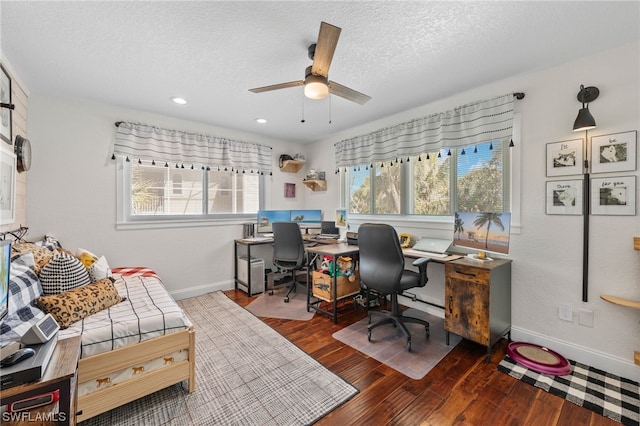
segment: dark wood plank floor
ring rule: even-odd
[[[359,394],[320,420],[316,425],[494,425],[498,426],[507,425],[618,425],[620,424],[497,371],[496,365],[505,355],[506,339],[494,347],[491,364],[486,362],[486,348],[471,342],[463,340],[431,371],[421,380],[411,379],[333,338],[333,333],[365,317],[367,312],[362,308],[357,308],[349,301],[340,306],[338,324],[334,324],[327,316],[317,313],[311,321],[302,321],[262,318],[265,322],[329,369],[349,382],[360,390]],[[228,290],[225,294],[244,307],[254,299],[237,290]]]

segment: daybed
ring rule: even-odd
[[[64,339],[78,334],[82,335],[81,358],[78,365],[77,422],[82,421],[169,386],[187,380],[189,393],[195,391],[195,330],[186,315],[165,289],[160,278],[153,270],[145,268],[109,268],[103,256],[99,258],[81,249],[74,255],[49,241],[42,243],[15,243],[12,257],[10,286],[11,290],[10,311],[0,329],[0,340],[18,340],[34,322],[46,314],[39,307],[51,313],[64,328],[59,331],[58,338]],[[61,312],[60,306],[65,305],[81,291],[90,296],[87,310],[80,314]],[[89,275],[89,283],[84,275],[83,267]],[[65,303],[59,302],[59,298],[67,298]],[[81,296],[79,303],[87,303]],[[79,259],[82,269],[76,264]]]

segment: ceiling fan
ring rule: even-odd
[[[305,79],[250,89],[249,90],[254,93],[259,93],[304,85],[304,93],[306,97],[313,99],[323,99],[330,93],[362,105],[372,98],[369,96],[335,82],[328,80],[328,72],[337,44],[341,29],[325,22],[321,22],[317,43],[310,45],[308,49],[308,56],[313,61],[312,65],[306,68],[305,75]]]

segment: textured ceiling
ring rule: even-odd
[[[446,97],[496,80],[541,69],[640,39],[640,1],[480,2],[392,1],[383,2],[275,1],[82,2],[1,1],[0,8],[2,53],[32,93],[87,99],[223,127],[262,134],[271,138],[303,143],[323,139],[339,131]],[[317,101],[303,99],[302,86],[255,95],[247,89],[301,79],[309,63],[306,46],[316,41],[321,20],[343,28],[329,73],[330,79],[371,96],[372,100],[361,106],[338,97]],[[171,96],[183,96],[190,103],[180,107],[168,101]],[[264,116],[269,122],[260,126],[253,119]]]

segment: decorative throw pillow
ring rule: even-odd
[[[36,274],[39,274],[42,268],[54,257],[55,253],[49,249],[45,247],[39,246],[33,243],[28,243],[24,242],[22,243],[16,243],[12,245],[12,252],[15,254],[19,254],[27,252],[33,253],[35,261],[35,267],[34,269]]]
[[[97,281],[104,278],[111,277],[112,273],[110,268],[105,257],[102,256],[96,260],[88,269],[89,274],[92,281]]]
[[[66,253],[59,253],[44,266],[40,272],[40,279],[44,295],[54,294],[73,289],[90,283],[91,280],[87,270],[81,262],[75,257]]]
[[[111,279],[106,278],[99,281],[71,290],[54,295],[42,296],[36,299],[36,305],[46,313],[51,314],[58,323],[61,329],[66,329],[74,323],[100,311],[110,307],[124,300],[118,293]]]
[[[91,265],[98,260],[98,257],[94,254],[85,249],[79,248],[78,248],[75,255],[82,263],[86,268],[90,268]]]

